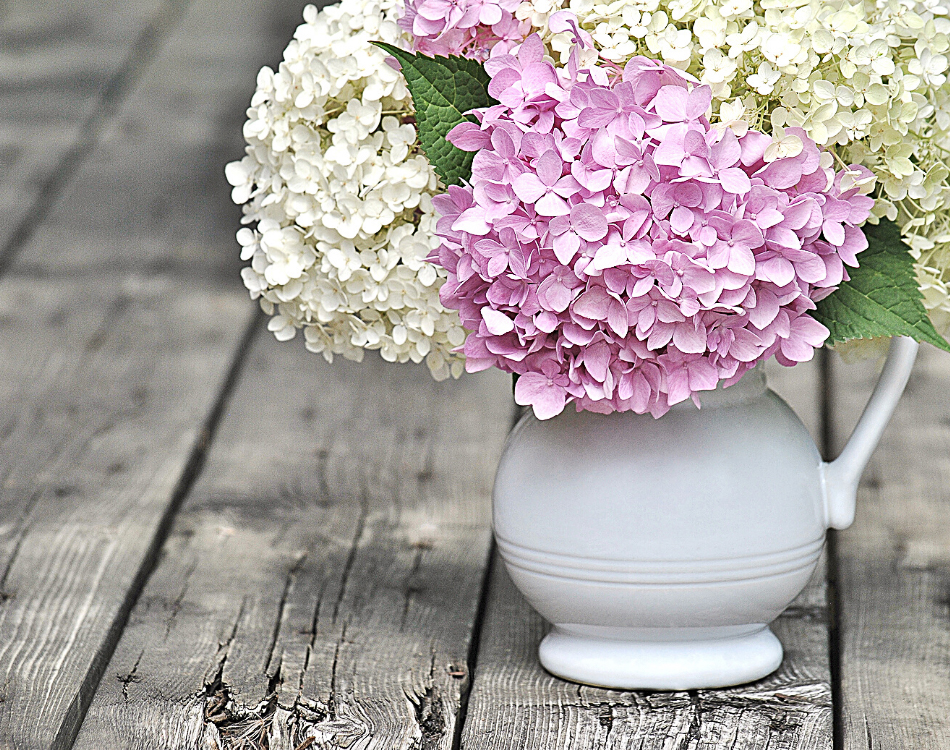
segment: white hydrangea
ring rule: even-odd
[[[917,260],[918,278],[937,330],[950,334],[950,146],[950,27],[948,0],[655,0],[524,0],[516,15],[529,20],[544,35],[553,56],[565,63],[572,45],[571,33],[551,34],[546,25],[550,14],[569,8],[592,37],[602,59],[621,66],[635,54],[661,59],[694,75],[713,89],[714,109],[729,127],[752,127],[772,134],[790,126],[802,126],[816,142],[830,150],[841,164],[860,163],[871,169],[877,180],[875,216],[897,220]]]
[[[306,347],[332,361],[334,353],[359,361],[365,349],[378,350],[387,361],[425,361],[436,379],[461,375],[464,357],[455,351],[467,336],[455,311],[445,311],[438,297],[446,272],[425,259],[439,246],[431,197],[439,191],[435,173],[417,147],[411,99],[402,75],[385,63],[385,53],[370,43],[373,39],[407,47],[405,33],[395,24],[402,10],[402,0],[350,0],[319,10],[309,5],[277,71],[261,69],[244,128],[247,155],[225,167],[234,202],[243,205],[245,227],[238,232],[242,259],[251,263],[241,272],[247,289],[271,317],[268,327],[280,341],[291,339],[302,328]]]

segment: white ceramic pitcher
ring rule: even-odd
[[[761,678],[780,666],[783,648],[768,626],[801,592],[815,569],[828,527],[843,529],[853,522],[858,482],[907,382],[919,346],[910,338],[894,339],[880,380],[847,446],[836,461],[825,463],[799,417],[769,388],[759,367],[731,387],[701,394],[702,410],[687,401],[660,418],[630,413],[603,415],[569,409],[551,420],[539,421],[528,411],[512,432],[498,467],[494,491],[494,527],[499,549],[512,579],[533,607],[555,626],[540,644],[540,661],[550,672],[573,681],[622,689],[687,689],[733,685]]]

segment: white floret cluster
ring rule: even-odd
[[[243,204],[245,225],[238,233],[242,259],[251,263],[241,272],[246,286],[271,317],[268,326],[279,340],[289,340],[302,328],[307,348],[332,360],[334,353],[360,361],[365,349],[378,350],[386,361],[425,361],[436,379],[461,375],[464,357],[453,351],[467,336],[455,311],[446,311],[438,297],[446,272],[425,260],[438,245],[431,196],[439,192],[436,175],[417,147],[411,98],[401,74],[385,63],[386,54],[371,44],[374,39],[405,47],[405,33],[395,24],[402,10],[402,0],[348,0],[321,10],[309,5],[277,71],[262,68],[244,127],[246,156],[225,169],[235,203]]]
[[[917,262],[918,278],[934,322],[943,332],[950,330],[950,146],[950,22],[946,0],[684,0],[524,0],[515,16],[528,20],[544,34],[553,54],[566,61],[574,36],[570,32],[551,34],[546,19],[556,10],[570,9],[592,38],[600,57],[620,65],[638,53],[684,69],[712,87],[717,115],[734,128],[755,128],[781,137],[783,127],[802,126],[819,145],[829,148],[843,164],[861,163],[871,169],[877,181],[875,215],[897,220]]]

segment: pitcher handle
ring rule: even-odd
[[[869,401],[844,449],[834,461],[822,465],[827,525],[832,528],[845,529],[854,521],[857,491],[860,478],[890,419],[909,378],[919,347],[918,342],[908,337],[894,337],[891,342],[885,365]]]

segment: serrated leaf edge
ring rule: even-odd
[[[840,285],[827,299],[833,298],[835,304],[852,312],[857,319],[865,320],[885,329],[884,336],[903,335],[909,336],[918,341],[928,343],[942,350],[950,352],[950,344],[936,330],[923,303],[923,297],[915,280],[913,287],[916,295],[909,298],[910,303],[923,313],[922,320],[912,324],[866,294],[853,287]],[[889,316],[897,321],[899,325],[876,321],[857,311],[842,297],[836,295],[843,289],[865,299],[870,303],[884,310]],[[896,232],[890,231],[883,222],[873,225],[875,236],[889,231],[905,246],[907,246],[895,225]],[[834,344],[859,339],[871,339],[875,336],[860,335],[842,338],[836,337],[832,331],[828,343]],[[876,255],[890,253],[885,244],[887,238],[876,236],[874,240],[880,243],[880,247],[872,254]],[[893,280],[875,269],[869,269],[870,273],[893,285]],[[817,321],[824,323],[820,317],[813,315]],[[836,327],[843,327],[841,323],[836,323]],[[852,323],[848,328],[855,328]],[[826,325],[831,332],[831,327]],[[895,333],[889,331],[899,331]]]
[[[434,127],[427,129],[436,136],[427,148],[423,129],[419,122],[418,133],[418,141],[434,170],[445,185],[457,184],[469,178],[474,154],[457,148],[447,140],[446,135],[451,129],[442,134]],[[401,65],[412,67],[423,80],[444,99],[446,105],[435,105],[454,110],[462,119],[474,122],[478,121],[471,115],[462,111],[437,88],[414,62],[420,55],[406,51],[385,42],[374,41],[373,44],[397,59]],[[437,154],[430,153],[436,146],[442,140],[452,149],[462,154],[460,169],[456,170],[439,161]],[[441,59],[463,62],[467,65],[475,62],[459,56],[432,56],[427,59],[437,60]],[[453,71],[453,76],[458,72],[464,73],[481,85],[485,84],[461,66],[458,71]],[[413,95],[413,106],[418,118],[427,116],[420,112]],[[411,96],[413,91],[407,75],[404,73]]]

